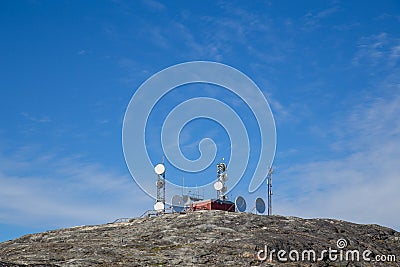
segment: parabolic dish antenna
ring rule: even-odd
[[[236,207],[239,212],[244,212],[246,209],[246,202],[244,198],[242,196],[238,196],[235,201],[235,203]]]
[[[156,202],[154,205],[154,209],[157,211],[161,211],[164,210],[164,204],[161,202]]]
[[[172,207],[173,211],[177,212],[181,212],[184,208],[184,202],[182,197],[178,195],[174,195],[172,198],[171,203],[172,203]]]
[[[221,190],[220,189],[221,193],[226,193],[227,189],[227,188],[224,184]]]
[[[258,213],[264,213],[265,211],[265,203],[263,199],[261,198],[257,198],[255,202],[256,205],[256,209]]]
[[[215,190],[220,191],[223,187],[223,183],[220,181],[218,181],[214,183],[214,186]]]
[[[226,173],[219,175],[220,179],[221,180],[225,182],[228,180],[228,174]]]
[[[157,164],[154,169],[156,174],[160,175],[164,173],[165,171],[165,166],[162,164]]]
[[[182,198],[185,205],[189,205],[191,200],[189,196],[187,195],[183,195]]]

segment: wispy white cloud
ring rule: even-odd
[[[107,223],[117,218],[138,216],[145,210],[151,208],[151,199],[144,194],[132,180],[128,173],[122,174],[91,162],[80,156],[68,157],[50,153],[38,153],[37,148],[28,148],[7,156],[1,155],[0,168],[0,222],[32,227],[38,226],[57,227],[86,224]]]
[[[20,120],[19,121],[19,132],[25,134],[31,134],[39,132],[39,130],[49,126],[52,122],[52,119],[48,116],[38,116],[25,112],[21,112],[20,115],[24,118]]]
[[[378,20],[394,20],[400,22],[400,16],[396,14],[384,13],[375,18]]]
[[[353,58],[352,62],[355,66],[368,67],[375,67],[379,66],[384,69],[391,68],[398,64],[400,56],[400,39],[392,36],[384,32],[372,35],[364,37],[360,39],[357,52]]]
[[[286,182],[281,184],[282,188],[277,189],[277,212],[287,214],[310,217],[334,217],[362,223],[377,223],[399,229],[400,195],[398,191],[400,184],[399,174],[400,170],[400,126],[397,119],[400,115],[400,96],[392,95],[373,100],[355,107],[348,116],[335,126],[342,130],[342,149],[351,153],[342,157],[331,159],[328,155],[325,160],[321,160],[301,165],[296,165],[286,170],[282,170],[278,179],[286,179]]]
[[[217,8],[222,10],[224,16],[201,15],[190,10],[180,10],[175,18],[168,19],[168,23],[163,25],[153,24],[149,24],[143,25],[142,32],[147,34],[143,38],[148,42],[161,49],[170,51],[173,53],[179,52],[178,58],[203,59],[221,61],[234,54],[238,48],[244,53],[249,53],[256,57],[265,57],[269,60],[282,60],[283,53],[276,54],[284,44],[285,39],[276,41],[272,32],[279,31],[274,26],[272,21],[262,13],[254,13],[243,7],[239,7],[226,3],[219,3]],[[253,43],[248,40],[253,40],[259,36],[263,36],[263,39],[268,39],[268,43],[274,46],[274,54],[270,51],[266,53],[257,49]],[[200,33],[189,26],[195,23],[203,27]]]
[[[322,26],[322,20],[327,18],[336,13],[340,11],[340,10],[339,6],[334,6],[318,11],[312,11],[306,12],[308,13],[303,16],[304,25],[304,29],[311,30],[318,28]]]
[[[87,50],[83,49],[80,50],[76,53],[80,56],[84,56],[88,54],[89,52]]]
[[[268,97],[269,103],[274,114],[279,117],[279,121],[282,121],[289,116],[290,112],[288,107],[284,106],[276,99],[270,96]]]
[[[146,0],[141,2],[143,3],[143,4],[149,8],[156,11],[162,11],[166,10],[166,6],[160,2],[159,1],[151,0]]]
[[[39,123],[47,123],[51,122],[51,119],[47,116],[37,117],[30,114],[26,112],[21,112],[20,114],[27,120],[32,122]]]
[[[400,57],[400,41],[399,44],[392,47],[390,52],[390,56],[389,56],[392,61],[393,62],[397,62]]]

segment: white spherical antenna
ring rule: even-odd
[[[154,205],[154,209],[157,211],[161,211],[164,210],[164,203],[160,202],[156,202]]]
[[[163,174],[165,171],[165,166],[162,164],[157,164],[154,169],[155,173],[159,175]]]
[[[238,196],[235,201],[235,203],[236,207],[239,212],[244,212],[246,209],[246,202],[244,198],[242,196]]]
[[[181,212],[184,208],[184,202],[182,197],[178,195],[174,195],[172,198],[171,203],[172,203],[172,207],[173,211],[177,212]]]
[[[223,187],[223,183],[220,181],[218,181],[214,183],[214,186],[215,190],[220,191]]]
[[[261,198],[257,198],[255,202],[256,205],[256,209],[258,213],[264,213],[265,211],[265,203],[263,199]]]

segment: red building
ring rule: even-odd
[[[213,199],[207,199],[209,200],[205,200],[194,202],[190,205],[190,211],[207,210],[220,210],[232,212],[235,212],[235,203],[227,200]]]

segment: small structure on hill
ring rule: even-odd
[[[199,201],[195,202],[190,205],[190,211],[209,210],[221,210],[225,211],[234,212],[236,211],[234,202],[227,200],[213,199],[209,199],[207,200]]]

